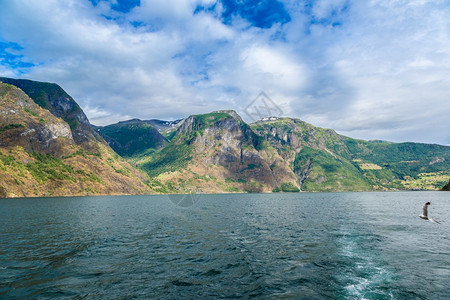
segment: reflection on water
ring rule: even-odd
[[[190,207],[178,205],[168,196],[145,196],[17,199],[0,200],[0,299],[53,297],[84,298],[214,298],[248,297],[307,299],[409,299],[413,298],[434,299],[449,299],[448,283],[450,279],[450,242],[450,204],[447,193],[431,192],[407,192],[403,193],[325,193],[222,195],[200,195]],[[444,222],[440,225],[417,218],[425,201],[433,201],[433,217]]]

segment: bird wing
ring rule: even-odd
[[[428,215],[428,207],[429,206],[425,205],[423,207],[423,216],[427,217]]]
[[[434,219],[430,218],[429,219],[429,220],[435,223],[440,224],[442,224],[440,222]]]

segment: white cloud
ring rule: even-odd
[[[343,23],[335,28],[325,25],[313,25],[322,27],[304,38],[311,42],[311,48],[320,52],[307,55],[306,61],[315,61],[319,56],[320,66],[310,68],[327,84],[321,87],[313,84],[313,94],[306,94],[303,99],[298,99],[298,115],[320,126],[331,127],[350,134],[357,132],[360,138],[370,138],[371,132],[379,138],[392,138],[396,141],[410,140],[431,142],[430,135],[424,135],[424,132],[440,132],[439,141],[449,144],[449,123],[441,110],[450,110],[450,102],[445,100],[450,98],[450,76],[449,9],[442,3],[417,2],[412,6],[403,1],[373,1],[369,2],[351,2]],[[324,45],[318,47],[317,37],[327,41]],[[328,110],[318,103],[328,103]],[[441,122],[430,122],[437,119]],[[318,92],[321,88],[325,93]]]
[[[210,5],[214,0],[146,0],[126,14],[112,10],[109,2],[101,1],[96,7],[86,0],[0,1],[0,41],[14,42],[25,49],[15,50],[25,61],[36,64],[23,77],[37,80],[57,82],[78,101],[94,124],[103,124],[130,117],[172,119],[219,109],[235,109],[240,111],[263,90],[289,115],[360,138],[370,138],[422,141],[450,144],[448,117],[442,111],[450,111],[450,10],[445,1],[395,1],[317,0],[308,10],[301,1],[284,1],[292,21],[265,29],[252,27],[244,18],[236,17],[232,25],[224,25],[218,17],[224,8],[217,4],[214,12],[193,12],[198,5]],[[0,75],[13,76],[18,71],[6,64],[0,65]]]

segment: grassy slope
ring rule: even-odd
[[[133,169],[106,146],[100,144],[97,153],[89,153],[78,147],[74,146],[72,155],[60,158],[47,155],[27,152],[21,147],[15,147],[7,149],[0,148],[0,188],[4,193],[3,197],[67,196],[84,195],[138,194],[147,193],[151,191],[144,183],[145,176]]]
[[[429,144],[411,143],[395,143],[378,141],[376,142],[371,142],[356,140],[345,138],[345,143],[348,148],[348,157],[361,167],[363,174],[376,186],[382,186],[389,189],[429,189],[433,190],[444,184],[446,179],[450,176],[450,147]],[[376,168],[363,168],[367,163],[371,163]]]
[[[302,189],[306,191],[361,191],[370,190],[372,187],[362,175],[358,168],[346,160],[341,160],[323,150],[304,147],[296,156],[294,164],[294,168],[295,172],[299,172],[302,166],[309,161],[312,167],[310,172],[303,184]]]

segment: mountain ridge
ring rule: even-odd
[[[288,165],[299,181],[290,186],[293,190],[298,187],[305,191],[359,191],[382,190],[427,189],[436,188],[445,181],[448,174],[449,151],[450,147],[440,145],[417,143],[397,143],[385,141],[367,141],[354,139],[338,134],[334,130],[316,127],[299,119],[284,117],[271,117],[264,120],[259,120],[248,125],[258,137],[267,142]],[[171,163],[170,157],[176,157],[172,162],[176,161],[178,165],[164,170],[168,173],[188,170],[188,162],[192,160],[191,155],[186,155],[188,147],[178,152],[182,154],[177,157],[177,150],[170,147],[145,159],[148,159],[143,168],[152,176],[160,176],[161,172],[155,172],[164,161],[169,167]],[[182,121],[179,128],[185,136],[185,143],[189,146],[196,137],[202,137],[204,130],[194,119],[203,119],[212,118],[211,114],[226,114],[240,122],[245,123],[235,111],[217,111],[207,114],[190,116]],[[271,187],[273,191],[282,190],[280,185]],[[183,181],[183,175],[177,174],[177,180]],[[417,151],[422,152],[427,155],[421,158]],[[212,139],[218,141],[221,135]],[[235,186],[240,191],[252,191],[244,189],[239,189]],[[179,131],[174,137],[181,135]],[[396,159],[388,159],[391,155]],[[228,176],[228,181],[234,180]]]
[[[317,127],[298,119],[285,117],[270,117],[248,124],[233,110],[222,110],[196,115],[173,121],[132,119],[104,126],[92,126],[81,108],[62,88],[55,84],[0,77],[0,82],[9,82],[25,89],[28,93],[5,83],[0,83],[4,95],[10,90],[8,97],[3,99],[1,113],[6,116],[0,126],[0,172],[9,173],[9,182],[0,182],[0,197],[7,195],[43,195],[50,182],[57,185],[59,194],[76,195],[107,193],[212,193],[235,192],[361,191],[386,190],[410,190],[439,189],[447,183],[450,176],[450,146],[432,144],[358,140],[338,134],[334,130]],[[46,170],[44,183],[35,172],[33,178],[31,162],[36,163]],[[120,182],[121,188],[101,188],[100,180],[104,183]],[[24,193],[24,187],[30,183],[34,188],[35,193]],[[88,187],[75,190],[73,182]],[[78,173],[73,176],[73,165]]]

